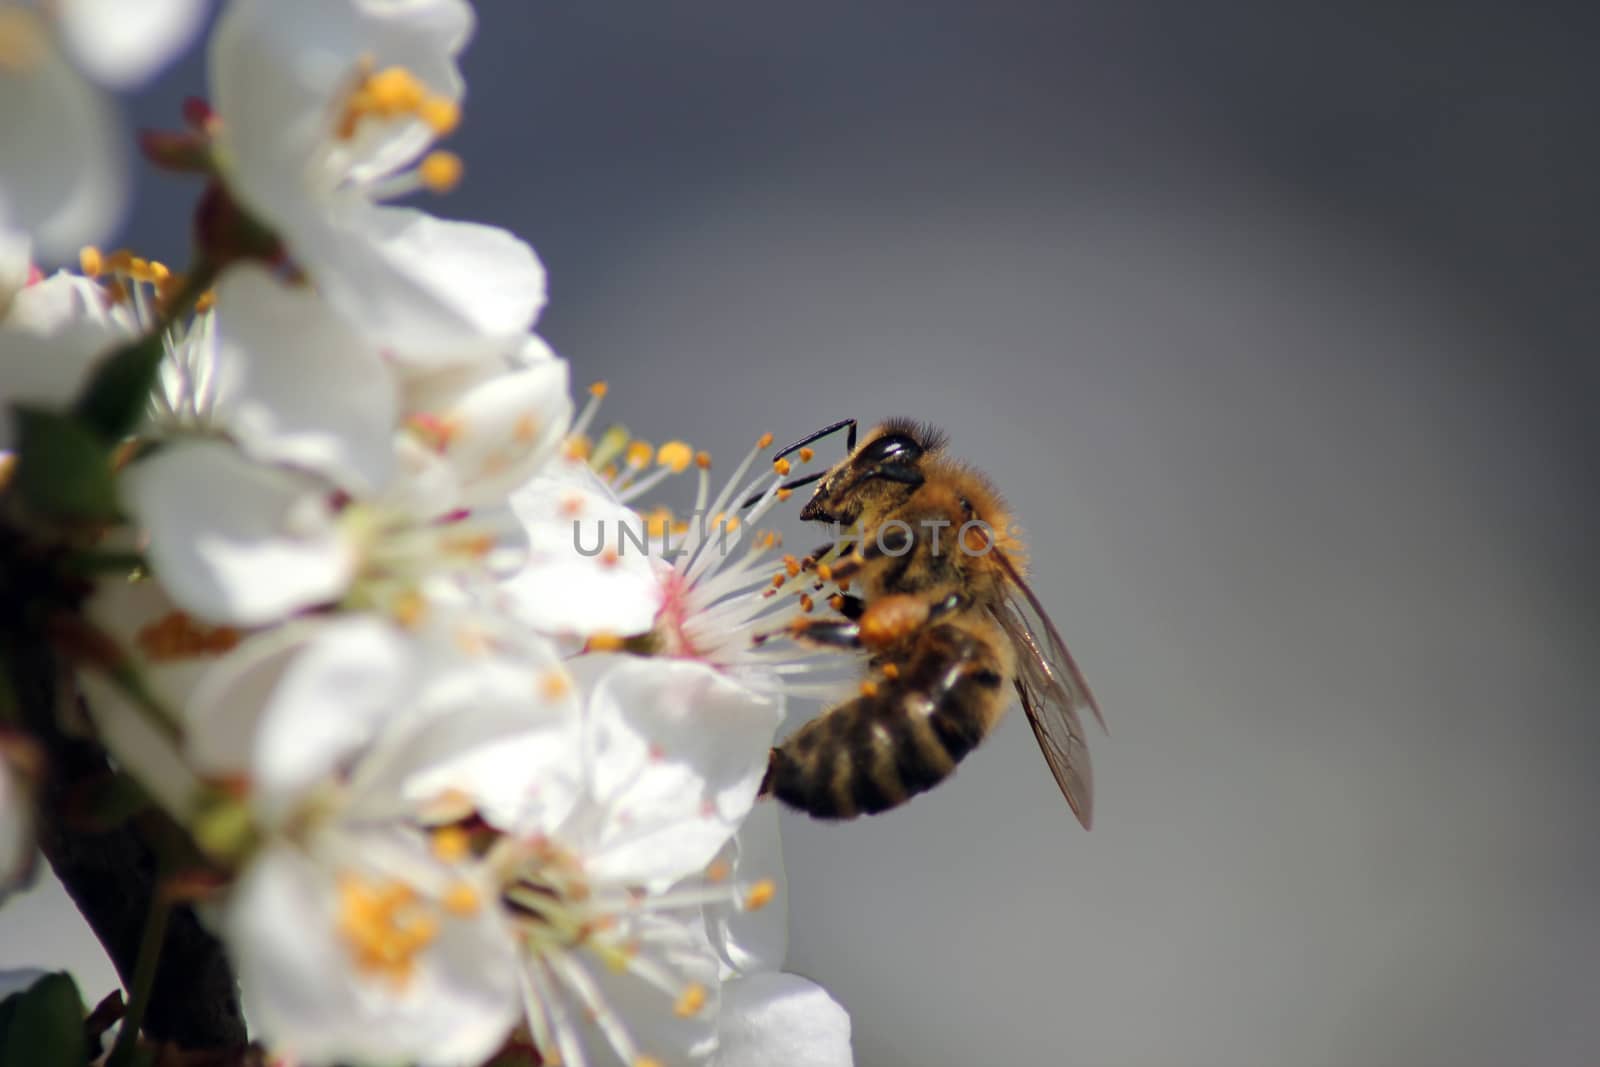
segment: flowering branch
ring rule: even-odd
[[[94,833],[81,830],[73,821],[83,785],[108,778],[112,772],[102,747],[87,739],[67,736],[60,727],[53,654],[46,646],[15,647],[10,673],[21,711],[52,768],[39,797],[37,831],[40,848],[130,989],[139,988],[138,974],[145,923],[161,893],[155,852],[132,821]],[[148,991],[143,1027],[152,1038],[188,1048],[221,1048],[242,1046],[246,1037],[235,981],[220,943],[200,923],[190,907],[174,906],[158,968],[144,984]],[[145,825],[161,817],[148,812]],[[59,698],[70,702],[69,692]]]
[[[568,364],[532,332],[545,298],[543,266],[516,235],[388,202],[457,183],[463,161],[436,145],[458,126],[464,86],[457,60],[475,25],[466,0],[223,0],[207,48],[211,100],[184,105],[185,131],[140,138],[150,163],[206,177],[194,215],[196,260],[185,275],[129,251],[78,250],[77,271],[37,272],[30,245],[60,261],[66,239],[103,240],[122,193],[114,163],[99,157],[114,110],[98,89],[171,57],[206,14],[195,1],[0,3],[0,110],[51,136],[0,161],[0,648],[0,898],[21,884],[41,851],[109,953],[129,996],[109,1067],[132,1067],[156,1040],[232,1064],[283,1053],[300,1065],[547,1063],[741,1067],[803,1046],[808,1064],[849,1064],[848,1022],[817,986],[783,975],[777,824],[757,795],[788,696],[824,692],[808,652],[757,640],[815,608],[793,559],[774,575],[776,536],[751,527],[786,496],[789,470],[767,434],[712,494],[709,456],[675,440],[656,448],[616,428],[588,437],[604,386],[575,411]],[[0,1003],[0,1050],[44,1034],[71,1067],[95,1061],[105,1018],[58,975]],[[632,505],[691,467],[697,479],[696,529]],[[575,544],[576,519],[640,533],[636,555]],[[646,549],[651,529],[683,535],[671,552]]]

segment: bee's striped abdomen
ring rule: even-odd
[[[770,792],[786,804],[820,818],[841,819],[888,810],[943,780],[990,730],[1010,699],[1004,686],[1007,667],[997,644],[970,628],[948,623],[932,626],[918,635],[889,678],[876,682],[877,691],[833,707],[798,730],[773,751],[762,793]]]

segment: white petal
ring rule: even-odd
[[[0,450],[14,446],[10,403],[23,402],[49,408],[64,408],[75,396],[91,367],[107,350],[133,336],[133,325],[121,309],[110,308],[102,289],[78,276],[59,273],[16,292],[0,332],[0,429]]]
[[[763,973],[724,982],[719,1027],[719,1050],[713,1061],[716,1067],[791,1067],[800,1063],[812,1067],[850,1067],[854,1063],[850,1044],[851,1028],[848,1013],[820,986],[794,974]]]
[[[617,882],[661,887],[701,871],[717,854],[749,812],[766,766],[770,743],[781,716],[776,702],[744,689],[709,667],[691,661],[650,659],[625,655],[585,656],[573,663],[573,672],[592,686],[586,723],[586,759],[594,802],[602,816],[578,824],[570,840],[594,877]]]
[[[224,922],[225,936],[238,969],[245,1011],[260,1038],[293,1051],[295,1060],[306,1064],[412,1062],[430,1067],[476,1067],[503,1042],[516,1016],[514,963],[511,938],[484,914],[471,920],[443,918],[438,939],[419,954],[415,969],[404,982],[362,971],[338,932],[336,872],[288,846],[271,845],[253,860],[231,893]],[[337,861],[342,869],[360,871],[359,839]]]
[[[135,320],[126,308],[113,303],[106,291],[97,283],[74,273],[59,271],[16,292],[4,321],[6,326],[41,336],[69,336],[81,332],[85,339],[106,347],[132,337],[138,332]]]
[[[414,209],[372,206],[352,194],[332,219],[284,227],[289,243],[331,303],[359,329],[399,353],[459,350],[465,357],[485,349],[500,350],[530,329],[545,301],[545,271],[530,246],[505,230],[476,223],[439,220]]]
[[[451,793],[466,797],[491,826],[524,834],[547,830],[564,819],[578,801],[581,788],[580,726],[577,688],[551,649],[542,655],[514,660],[497,657],[476,658],[429,674],[415,692],[416,714],[384,736],[379,747],[362,762],[351,784],[352,804],[361,815],[401,810],[413,812],[431,800]]]
[[[357,336],[310,288],[282,285],[260,266],[246,263],[227,271],[218,287],[215,326],[217,371],[231,385],[227,421],[245,449],[257,458],[303,467],[327,475],[355,492],[371,490],[386,482],[393,466],[392,438],[397,420],[396,385],[377,347]]]
[[[63,42],[81,69],[102,83],[115,88],[127,88],[150,77],[189,44],[202,25],[207,5],[204,0],[65,0],[56,6]]]
[[[24,231],[0,224],[0,322],[4,322],[8,316],[13,299],[29,281],[32,274],[32,241]]]
[[[463,0],[410,0],[399,4],[382,0],[233,0],[219,21],[210,41],[211,98],[221,120],[221,149],[234,189],[264,217],[279,227],[294,230],[294,221],[321,215],[321,199],[349,176],[388,172],[415,157],[433,137],[418,121],[364,122],[355,141],[340,144],[348,163],[346,171],[324,165],[342,101],[362,68],[404,67],[437,94],[459,99],[463,85],[455,60],[473,28],[473,11]]]
[[[86,347],[67,339],[39,337],[5,330],[0,333],[0,451],[12,450],[16,445],[14,420],[11,409],[12,403],[25,403],[47,408],[65,408],[76,393],[85,375],[100,353],[98,349]]]
[[[411,684],[412,644],[395,629],[372,617],[352,616],[266,634],[247,643],[214,668],[196,690],[191,703],[188,736],[192,758],[199,767],[238,761],[236,753],[245,750],[253,803],[269,823],[289,814],[315,788],[329,781],[369,746],[388,720],[402,713]]]
[[[452,428],[443,454],[456,470],[462,493],[457,506],[471,508],[496,502],[533,477],[562,443],[571,420],[572,406],[568,390],[568,369],[564,360],[550,360],[490,378],[465,391],[437,416]]]
[[[669,1067],[682,1067],[705,1063],[715,1048],[719,999],[716,962],[697,921],[660,913],[623,922],[617,938],[642,944],[651,964],[684,982],[702,986],[707,991],[707,1003],[701,1011],[687,1018],[676,1014],[674,996],[630,973],[614,971],[603,965],[588,967],[604,1000],[627,1029],[640,1054]],[[598,1052],[608,1045],[592,1028],[587,1041],[590,1052]],[[616,1062],[607,1055],[594,1057],[600,1063]]]
[[[732,881],[741,885],[769,879],[778,888],[774,901],[762,908],[750,910],[731,903],[707,907],[707,928],[712,943],[721,958],[724,978],[762,971],[781,971],[787,952],[787,894],[777,804],[771,800],[757,804],[718,858],[730,865]]]
[[[0,71],[0,217],[0,224],[27,229],[38,242],[38,255],[51,263],[74,257],[81,245],[102,242],[119,224],[127,203],[125,144],[109,102],[75,70],[56,49],[45,26],[11,6],[7,47],[17,53]]]
[[[512,494],[509,503],[528,534],[528,555],[524,568],[502,585],[508,610],[529,627],[548,634],[635,634],[649,630],[660,607],[661,590],[651,558],[632,541],[623,542],[622,528],[641,534],[644,525],[634,512],[616,503],[604,489],[577,484],[568,478],[540,476]]]
[[[182,626],[186,619],[156,580],[131,581],[118,577],[100,581],[85,608],[86,617],[136,660],[145,686],[167,711],[179,719],[200,682],[223,657],[236,636],[224,628],[213,628],[210,642],[161,642],[158,638],[163,627]],[[152,724],[148,710],[134,706],[124,692],[97,672],[82,667],[78,676],[88,713],[105,744],[120,765],[132,773],[164,809],[183,820],[192,815],[201,794],[201,783],[172,738]],[[203,624],[187,619],[195,637],[204,629]]]
[[[204,619],[248,625],[272,621],[304,608],[333,600],[348,586],[355,564],[354,555],[336,528],[325,490],[305,478],[251,463],[230,446],[213,440],[178,443],[130,466],[121,478],[125,502],[148,532],[150,562],[175,601]]]

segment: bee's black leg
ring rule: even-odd
[[[858,623],[848,619],[820,618],[801,618],[783,629],[767,634],[757,634],[753,642],[759,645],[772,636],[784,635],[802,644],[823,647],[856,650],[862,647]]]
[[[841,593],[830,599],[830,603],[844,617],[852,621],[856,621],[860,619],[866,608],[865,600],[853,594]]]

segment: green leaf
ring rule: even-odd
[[[116,516],[116,491],[106,445],[87,424],[72,416],[16,404],[14,408],[18,433],[18,463],[14,476],[18,491],[30,507],[45,516],[84,519],[110,519]]]
[[[89,1050],[84,1027],[85,1009],[72,977],[64,973],[54,973],[41,978],[25,991],[10,998],[0,1008],[8,1006],[10,1010],[0,1012],[0,1067],[84,1067],[89,1061]]]
[[[158,368],[165,354],[164,335],[158,331],[137,341],[113,350],[95,368],[75,404],[74,412],[106,444],[116,443],[132,431],[144,413],[156,380]]]

